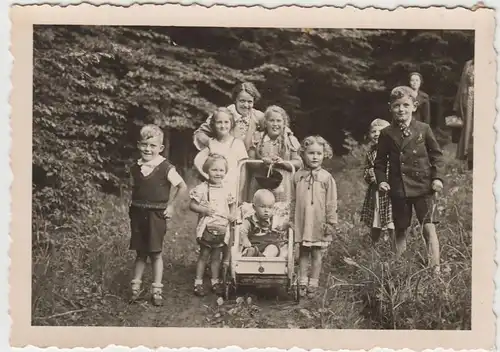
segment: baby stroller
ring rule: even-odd
[[[224,270],[223,277],[225,289],[225,296],[226,301],[242,287],[285,287],[290,295],[298,302],[299,298],[298,278],[295,266],[294,243],[294,236],[293,231],[289,224],[290,205],[282,202],[277,202],[275,206],[275,210],[279,211],[279,217],[281,220],[281,226],[286,254],[279,257],[249,257],[243,256],[240,240],[240,231],[241,221],[238,221],[233,225],[234,240],[230,250],[229,266]],[[262,179],[258,183],[264,188],[268,188],[276,187],[278,183],[274,174],[269,170],[267,176],[261,175]],[[238,183],[245,164],[262,164],[263,160],[254,160],[246,159],[239,162]],[[242,203],[238,209],[241,215],[241,220],[252,210],[252,205],[248,203]],[[237,193],[236,200],[236,204],[239,204],[239,196]],[[296,170],[290,162],[293,174]]]

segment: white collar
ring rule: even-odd
[[[162,155],[158,155],[158,156],[151,160],[146,162],[141,159],[138,159],[137,163],[140,167],[141,166],[145,165],[151,167],[155,167],[162,163],[165,159]]]

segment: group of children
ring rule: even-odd
[[[289,203],[288,222],[293,231],[295,244],[299,246],[299,291],[301,296],[314,296],[318,289],[323,256],[337,231],[337,188],[333,176],[322,167],[324,160],[333,156],[332,149],[326,140],[320,136],[308,136],[300,144],[288,127],[288,116],[282,108],[273,105],[265,111],[265,130],[255,132],[253,140],[247,143],[231,134],[235,124],[231,112],[226,108],[217,108],[210,122],[215,135],[195,159],[195,164],[203,178],[202,182],[189,191],[189,209],[199,215],[195,236],[200,247],[193,293],[204,296],[203,274],[210,260],[212,290],[218,294],[222,290],[220,278],[221,267],[228,264],[231,246],[234,240],[231,224],[240,222],[241,254],[245,256],[287,257],[287,247],[283,242],[282,229],[275,222],[277,203]],[[430,213],[432,193],[442,190],[442,154],[429,125],[411,119],[416,106],[416,97],[409,87],[397,87],[391,92],[389,105],[393,119],[392,123],[377,119],[371,124],[370,133],[372,146],[368,154],[364,177],[369,186],[363,207],[362,219],[372,230],[372,237],[375,242],[383,230],[389,229],[397,256],[403,252],[406,244],[406,232],[410,224],[413,207],[422,226],[431,253],[430,265],[439,268],[439,245]],[[159,154],[163,149],[163,132],[156,125],[146,125],[141,130],[138,146],[141,157],[131,168],[133,187],[130,213],[132,236],[129,248],[137,253],[132,284],[132,300],[137,299],[141,289],[141,281],[147,257],[151,258],[153,268],[152,301],[156,306],[162,303],[162,243],[176,198],[187,191],[187,186],[171,164]],[[262,160],[265,166],[278,169],[282,177],[278,186],[268,189],[255,182],[255,178],[242,177],[237,183],[239,173],[238,162],[246,158]],[[242,200],[245,195],[251,195],[253,211],[242,218],[236,199]],[[249,168],[243,175],[251,175],[256,169]]]

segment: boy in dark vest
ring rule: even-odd
[[[153,281],[151,291],[153,305],[162,305],[162,279],[163,269],[162,252],[163,240],[167,229],[167,225],[173,214],[174,202],[178,196],[186,191],[187,187],[184,181],[172,165],[160,154],[164,148],[163,141],[164,135],[161,129],[155,125],[145,125],[141,130],[138,145],[141,157],[130,169],[132,184],[132,197],[129,212],[131,224],[131,232],[130,249],[135,250],[137,254],[134,271],[134,276],[131,282],[132,301],[136,300],[139,296],[141,289],[142,278],[146,265],[147,257],[151,259],[153,274]]]
[[[377,147],[377,154],[374,164],[374,169],[377,183],[380,191],[389,192],[392,204],[395,233],[393,243],[397,258],[405,251],[407,230],[411,223],[413,207],[420,223],[423,227],[423,232],[429,255],[429,266],[434,268],[435,272],[439,273],[440,256],[438,238],[432,216],[432,197],[434,192],[441,192],[443,187],[443,162],[441,149],[428,124],[412,119],[412,114],[416,108],[416,98],[413,90],[405,86],[399,86],[392,90],[390,96],[390,109],[393,119],[392,124],[381,130]],[[389,161],[389,173],[387,178],[386,171]]]

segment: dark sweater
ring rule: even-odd
[[[132,206],[155,209],[164,209],[167,207],[169,199],[171,184],[167,178],[168,173],[173,166],[166,160],[165,160],[157,166],[149,175],[145,176],[141,173],[141,165],[136,164],[131,167],[131,174],[133,178],[132,201]]]

